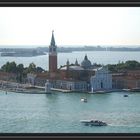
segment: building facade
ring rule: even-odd
[[[77,81],[73,80],[75,81],[71,80],[55,80],[55,82],[53,84],[53,88],[61,89],[75,91],[82,91],[80,92],[84,91],[82,92],[87,91],[87,82],[85,81]]]
[[[91,88],[91,92],[97,91],[100,90],[105,90],[112,89],[112,76],[109,72],[107,67],[103,66],[103,67],[95,69],[95,75],[93,76],[91,76],[90,81]]]
[[[129,71],[122,73],[116,73],[112,74],[112,79],[113,83],[112,84],[113,88],[120,89],[129,89],[136,88],[140,88],[140,70],[132,70],[134,71]]]
[[[0,80],[7,81],[11,81],[16,82],[16,80],[17,74],[5,72],[2,72],[1,70],[0,75]]]

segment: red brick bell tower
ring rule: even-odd
[[[56,72],[57,70],[57,47],[55,43],[54,35],[53,32],[55,31],[52,31],[52,35],[51,42],[49,48],[49,72]]]

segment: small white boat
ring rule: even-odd
[[[85,98],[81,98],[82,103],[83,102],[87,102],[87,99]]]
[[[107,123],[101,121],[95,120],[81,120],[80,122],[85,124],[85,125],[98,126],[107,126]]]

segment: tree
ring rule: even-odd
[[[16,64],[13,60],[13,62],[8,62],[4,65],[1,67],[1,70],[5,72],[9,72],[16,73],[17,71]]]
[[[44,71],[46,71],[40,67],[37,67],[36,70],[36,72],[40,73]]]
[[[17,81],[22,82],[23,74],[24,68],[23,64],[19,64],[18,66],[17,64]]]
[[[17,71],[20,73],[22,73],[24,69],[24,68],[23,64],[19,64],[18,66],[17,64]]]
[[[129,69],[140,69],[140,63],[134,60],[130,61],[131,60],[127,61],[126,62],[126,67]]]
[[[129,60],[125,62],[126,63],[122,62],[117,64],[111,64],[113,65],[109,64],[108,63],[108,67],[111,72],[123,72],[129,70],[140,70],[140,63],[134,60]]]
[[[36,66],[33,62],[31,63],[30,63],[27,71],[29,72],[27,73],[32,73],[36,72]]]

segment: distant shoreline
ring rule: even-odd
[[[115,46],[111,45],[98,45],[94,46],[96,45],[91,46],[87,45],[77,45],[73,46],[67,45],[63,45],[65,46],[57,46],[57,51],[58,53],[78,51],[122,51],[120,52],[127,51],[140,51],[140,45],[119,45]],[[24,45],[26,46],[21,45],[15,46],[17,45],[13,46],[15,45],[10,46],[4,45],[0,45],[0,52],[5,53],[13,53],[18,55],[21,54],[25,54],[23,53],[30,55],[42,55],[49,52],[49,46],[46,45],[46,46],[37,45],[33,47],[33,45]]]
[[[4,52],[0,52],[0,57],[33,57],[47,55],[48,52],[39,53],[39,54],[25,53],[20,53],[22,52],[18,53]],[[69,51],[58,51],[58,53],[67,53],[80,52],[84,52],[88,51],[93,52],[140,52],[140,50],[75,50],[71,51],[67,50]]]

